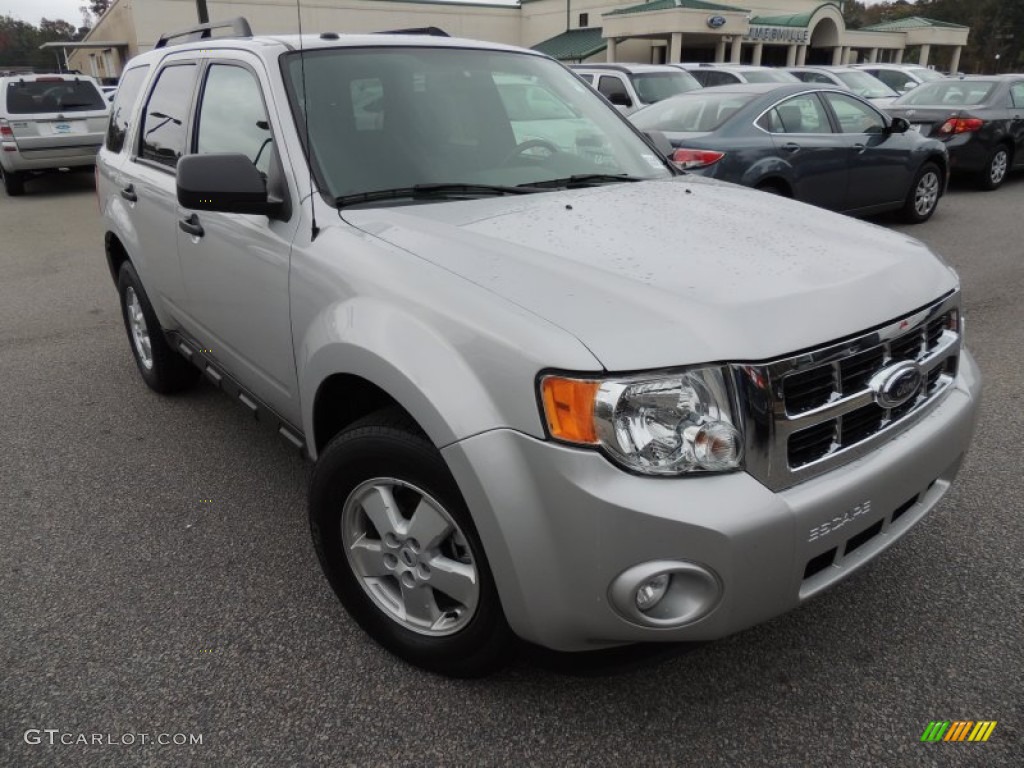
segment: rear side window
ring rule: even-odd
[[[1011,97],[1013,106],[1018,109],[1024,109],[1024,81],[1013,84],[1011,88]]]
[[[32,81],[12,81],[8,84],[6,96],[6,109],[9,114],[63,113],[105,110],[106,104],[101,94],[92,82],[83,80],[65,80],[61,78],[45,78]]]
[[[610,99],[615,95],[624,96],[630,101],[627,89],[621,79],[616,76],[610,75],[605,75],[600,78],[597,90]]]
[[[192,64],[170,66],[161,71],[144,110],[140,128],[141,135],[139,157],[174,168],[178,160],[185,151],[188,116],[196,75],[196,66]]]
[[[127,70],[121,77],[120,84],[111,108],[111,119],[108,129],[106,140],[107,149],[113,152],[120,152],[124,145],[129,126],[129,121],[133,113],[141,91],[141,87],[148,72],[148,65]]]

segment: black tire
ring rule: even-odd
[[[1012,162],[1012,152],[1008,146],[1003,143],[994,148],[987,161],[984,169],[978,176],[978,187],[983,190],[990,191],[997,189],[1003,184],[1009,174]]]
[[[505,665],[517,643],[507,623],[479,536],[460,492],[441,455],[410,418],[398,409],[386,409],[359,421],[337,435],[320,455],[312,477],[309,495],[309,511],[312,539],[325,575],[344,607],[363,629],[380,644],[409,663],[433,672],[454,677],[480,677]],[[455,532],[467,548],[479,587],[475,610],[466,612],[465,624],[449,635],[434,636],[411,630],[372,600],[350,563],[342,536],[346,504],[366,488],[366,481],[380,478],[395,479],[425,493],[440,505],[455,524]],[[402,505],[394,495],[397,507],[405,506],[404,515],[424,497],[409,491],[412,498]],[[426,581],[416,587],[430,592],[432,605],[444,597]],[[387,573],[381,581],[404,594],[397,577]],[[398,544],[385,544],[385,537],[379,534],[379,551]]]
[[[118,289],[123,319],[132,353],[142,378],[151,389],[162,394],[171,394],[186,389],[195,383],[201,373],[168,344],[160,324],[138,276],[131,262],[125,261],[120,270],[118,280]],[[133,291],[142,314],[149,340],[151,365],[146,366],[140,351],[140,344],[136,341],[129,316],[128,294]]]
[[[2,177],[3,184],[6,194],[12,197],[24,195],[24,174],[17,172],[4,170],[0,166],[0,177]]]
[[[930,219],[936,210],[942,192],[943,176],[941,169],[934,162],[925,162],[916,174],[908,193],[901,215],[906,222],[915,224],[924,222]]]

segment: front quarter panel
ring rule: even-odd
[[[343,223],[326,227],[311,244],[306,231],[293,251],[291,286],[294,343],[303,410],[303,426],[311,455],[316,456],[313,409],[319,387],[332,374],[356,375],[383,389],[411,414],[438,447],[489,430],[505,426],[541,438],[544,434],[536,394],[536,376],[542,369],[552,367],[582,371],[600,371],[600,363],[574,336],[531,313],[443,269]],[[326,208],[322,217],[338,214]]]

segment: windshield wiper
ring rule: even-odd
[[[531,182],[522,186],[526,187],[557,188],[563,187],[568,189],[582,187],[592,186],[605,183],[624,182],[637,182],[650,180],[646,178],[631,176],[625,173],[617,174],[593,173],[587,174],[575,175],[563,178]]]
[[[400,188],[371,191],[346,195],[335,198],[334,204],[339,208],[364,203],[398,199],[412,199],[416,200],[452,197],[518,195],[541,191],[532,185],[510,186],[462,183],[429,183]]]

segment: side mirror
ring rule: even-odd
[[[191,210],[198,210],[274,216],[281,212],[282,202],[269,199],[266,180],[246,155],[239,153],[214,153],[182,156],[177,165],[177,198],[180,205]]]
[[[909,121],[902,117],[893,117],[888,127],[890,133],[897,134],[902,134],[906,133],[911,129],[911,125]]]
[[[633,103],[628,94],[621,92],[616,92],[609,95],[608,99],[612,105],[623,107],[632,107]]]

